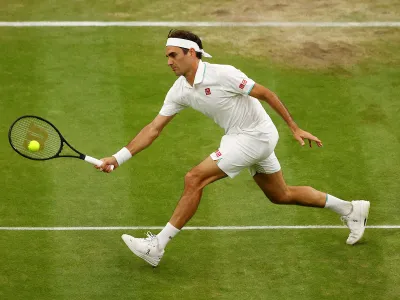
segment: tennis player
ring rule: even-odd
[[[227,177],[233,178],[246,167],[254,180],[270,201],[276,204],[291,204],[328,209],[340,214],[350,230],[346,244],[355,244],[360,240],[364,233],[370,205],[369,201],[359,200],[348,202],[308,186],[287,186],[283,177],[280,164],[274,152],[279,137],[277,129],[259,101],[265,101],[279,114],[289,127],[295,139],[303,146],[307,140],[311,148],[313,143],[322,148],[322,141],[310,133],[301,129],[294,121],[286,108],[275,94],[267,88],[257,83],[233,66],[206,63],[201,60],[203,56],[208,58],[212,56],[204,51],[202,43],[198,36],[188,31],[174,30],[169,33],[165,49],[168,65],[178,78],[167,94],[162,108],[153,121],[143,128],[129,144],[111,157],[102,159],[104,163],[99,169],[104,172],[110,172],[112,164],[116,169],[133,156],[147,147],[160,135],[164,127],[184,108],[190,107],[213,119],[226,132],[221,140],[219,149],[211,154],[186,174],[183,193],[171,218],[163,230],[156,235],[148,233],[146,238],[137,238],[124,234],[122,238],[132,252],[153,266],[157,266],[163,256],[166,245],[194,215],[200,202],[204,187],[217,180]]]

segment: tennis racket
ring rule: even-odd
[[[60,157],[68,157],[81,159],[94,165],[101,166],[103,162],[100,160],[84,154],[80,152],[70,145],[54,125],[48,121],[40,117],[29,115],[20,117],[14,121],[9,130],[8,136],[11,147],[19,154],[29,159],[36,160],[47,160]],[[28,150],[29,143],[36,140],[39,144],[39,149],[35,151]],[[115,166],[111,166],[112,170]]]

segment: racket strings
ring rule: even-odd
[[[56,155],[60,150],[62,143],[60,135],[51,125],[44,121],[33,117],[26,117],[18,120],[13,126],[10,133],[10,140],[13,147],[19,152],[25,156],[35,159],[47,159]],[[31,141],[37,141],[40,145],[38,151],[32,151],[28,149],[28,146]]]

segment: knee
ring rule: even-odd
[[[190,170],[185,176],[184,181],[185,185],[185,189],[201,189],[201,179],[199,175],[195,170]]]

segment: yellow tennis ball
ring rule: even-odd
[[[29,151],[35,152],[39,151],[40,147],[40,143],[38,142],[39,141],[33,140],[29,142],[28,147]]]

